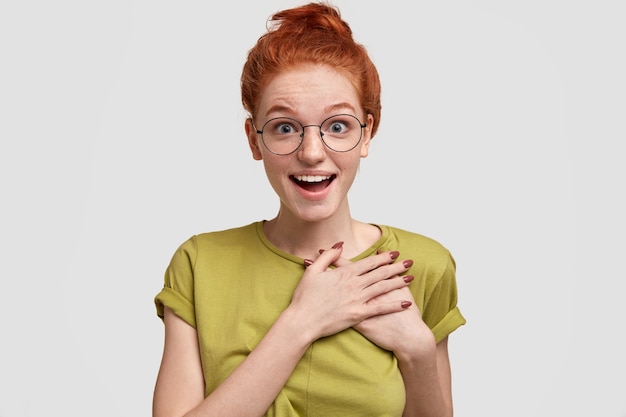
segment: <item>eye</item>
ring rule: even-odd
[[[343,122],[339,121],[335,121],[330,124],[329,129],[329,133],[335,134],[339,134],[345,132],[347,129],[347,125]]]
[[[350,135],[354,132],[358,130],[359,123],[357,119],[350,115],[337,115],[325,120],[321,127],[323,132],[328,135],[338,138],[342,138],[347,135]]]
[[[288,134],[293,133],[295,129],[294,128],[293,126],[289,124],[284,123],[279,125],[276,128],[276,132],[280,134]]]
[[[279,119],[270,120],[267,125],[267,132],[268,134],[281,136],[299,134],[300,128],[296,121],[286,118],[277,118]]]

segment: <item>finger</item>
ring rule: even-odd
[[[388,256],[388,261],[387,263],[393,262],[399,256],[399,252],[397,251],[387,251],[385,252],[377,251],[376,256],[378,256],[378,255],[382,256],[383,261],[385,260],[385,256]],[[336,262],[335,260],[334,265],[337,267],[345,266],[353,263],[351,260],[343,257],[340,257]],[[320,254],[324,252],[324,250],[320,250]]]
[[[399,312],[406,310],[412,305],[412,302],[408,300],[396,300],[394,301],[381,301],[373,302],[366,304],[366,314],[370,317],[381,315],[389,314]]]
[[[397,262],[389,264],[381,265],[377,267],[362,275],[363,279],[363,283],[364,287],[368,287],[374,284],[387,279],[397,276],[402,275],[407,272],[413,263],[411,260],[404,260],[401,262]]]
[[[343,257],[339,257],[336,261],[333,262],[333,265],[337,267],[340,267],[350,265],[352,264],[352,261],[349,259]]]
[[[338,242],[332,246],[331,250],[324,251],[320,251],[320,256],[314,260],[308,259],[304,259],[303,263],[307,270],[312,270],[315,272],[320,272],[325,271],[328,267],[339,259],[342,252],[343,246],[343,242]]]
[[[357,261],[353,262],[354,270],[357,275],[363,275],[369,272],[377,269],[383,266],[393,263],[395,259],[399,257],[399,252],[395,251],[391,251],[389,252],[385,252],[370,256]],[[382,278],[375,279],[374,276],[370,278],[374,278],[374,282]],[[392,275],[388,275],[386,278],[390,277]]]
[[[410,275],[399,275],[392,278],[382,280],[373,284],[369,286],[364,289],[364,294],[366,298],[369,302],[377,297],[408,286],[414,279],[414,276]]]

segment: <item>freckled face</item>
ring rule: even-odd
[[[258,114],[254,115],[254,127],[251,121],[246,122],[246,131],[253,157],[258,160],[263,160],[266,173],[271,185],[280,198],[282,215],[290,213],[304,221],[317,221],[327,219],[337,214],[348,214],[347,195],[356,175],[362,157],[367,157],[371,134],[372,116],[364,114],[356,91],[348,78],[328,66],[304,65],[278,74],[271,80],[262,93],[258,109]],[[260,134],[256,133],[269,119],[282,116],[296,119],[304,125],[317,125],[330,116],[341,113],[352,114],[368,126],[363,129],[361,142],[349,152],[333,152],[322,143],[317,126],[305,128],[305,134],[301,145],[296,152],[288,155],[275,155],[264,146]]]

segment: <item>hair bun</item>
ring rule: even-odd
[[[348,24],[342,20],[338,9],[329,4],[323,3],[309,3],[309,4],[296,8],[281,11],[274,14],[268,21],[268,31],[284,30],[290,32],[295,36],[301,33],[320,32],[330,32],[335,36],[352,38],[352,31]]]

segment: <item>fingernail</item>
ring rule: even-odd
[[[313,261],[309,259],[304,259],[303,262],[305,268],[309,267],[312,263],[313,265]]]
[[[338,242],[331,247],[334,249],[339,249],[343,246],[344,242],[342,241],[340,242]]]
[[[391,253],[390,251],[390,256],[392,260],[394,260],[399,257],[399,252],[397,251],[392,251]]]
[[[404,262],[403,260],[403,265],[405,268],[409,268],[413,265],[413,261],[411,260],[405,260]]]
[[[413,304],[409,301],[404,301],[401,303],[401,307],[406,309],[407,308],[411,306]]]
[[[403,279],[405,283],[409,283],[414,280],[414,276],[410,275],[406,275],[408,276],[404,276]]]

